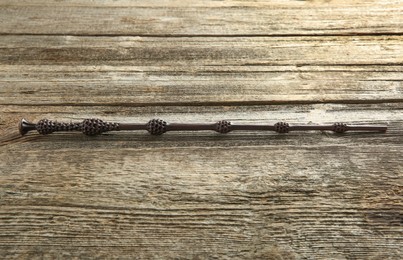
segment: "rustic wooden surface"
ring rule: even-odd
[[[0,5],[0,255],[2,259],[98,258],[219,259],[400,259],[402,254],[403,215],[402,192],[403,158],[403,2],[398,0],[270,1],[139,1],[117,0],[89,1],[1,0]],[[142,132],[131,133],[119,132],[90,137],[72,133],[61,133],[43,137],[33,133],[20,138],[16,126],[22,116],[34,121],[44,118],[72,121],[93,117],[120,122],[144,122],[157,116],[171,122],[190,122],[228,120],[239,122],[274,123],[282,119],[292,123],[325,123],[336,122],[389,124],[388,133],[348,133],[341,135],[317,131],[295,132],[285,135],[249,132],[220,135],[213,133],[169,133],[155,138]]]

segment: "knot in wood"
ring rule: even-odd
[[[231,122],[224,120],[220,121],[219,120],[216,124],[216,128],[215,131],[221,133],[227,133],[231,131]]]
[[[279,122],[274,125],[275,129],[276,132],[281,133],[288,133],[289,131],[289,124],[285,122]]]
[[[161,135],[166,132],[166,127],[167,123],[164,121],[159,119],[153,119],[149,121],[146,126],[148,132],[153,135]]]
[[[337,133],[343,133],[347,131],[347,125],[343,123],[334,123],[333,126],[333,131]]]

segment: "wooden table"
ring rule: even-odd
[[[0,254],[2,259],[103,258],[216,259],[398,259],[402,256],[403,94],[403,2],[398,0],[272,1],[151,1],[107,0],[97,1],[1,0],[0,6]],[[33,133],[23,137],[18,135],[17,124],[22,117],[35,121],[44,118],[70,122],[96,117],[115,122],[146,122],[152,118],[162,118],[169,122],[213,122],[223,119],[239,123],[274,123],[278,121],[309,124],[340,122],[356,124],[389,124],[388,133],[347,133],[343,135],[317,131],[295,132],[284,135],[268,132],[235,132],[223,135],[212,132],[170,133],[155,137],[143,132],[117,132],[91,138],[77,133],[62,133],[45,136]]]

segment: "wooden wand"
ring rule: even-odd
[[[154,135],[160,135],[169,131],[202,131],[209,130],[224,134],[233,131],[240,131],[244,130],[251,131],[274,131],[278,133],[287,133],[291,131],[324,130],[332,131],[336,133],[343,133],[347,131],[368,131],[385,132],[388,126],[382,125],[348,125],[344,123],[337,123],[326,125],[291,125],[285,122],[278,122],[273,125],[251,124],[234,124],[226,120],[222,120],[215,123],[168,123],[160,119],[153,119],[146,123],[113,123],[94,118],[86,119],[81,122],[75,123],[68,123],[53,121],[44,118],[35,124],[23,119],[19,122],[19,130],[22,136],[31,131],[36,130],[39,134],[46,135],[55,132],[78,131],[90,136],[99,134],[110,131],[126,131],[145,130]]]

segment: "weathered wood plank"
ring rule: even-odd
[[[389,124],[392,129],[383,135],[385,142],[398,143],[400,139],[387,139],[398,134],[398,129],[402,119],[402,103],[383,103],[379,104],[321,104],[299,105],[243,106],[159,106],[133,107],[109,106],[28,106],[13,105],[0,107],[2,115],[0,119],[0,134],[4,136],[4,145],[15,141],[20,142],[26,139],[15,139],[19,136],[17,125],[20,119],[24,117],[30,120],[35,121],[46,118],[62,121],[80,121],[85,118],[98,117],[111,121],[120,122],[146,122],[152,118],[163,118],[170,122],[215,122],[222,119],[244,123],[274,123],[278,121],[285,120],[291,123],[316,123],[321,124],[335,122],[342,122],[363,124],[367,123],[380,124]],[[257,144],[268,134],[252,132],[243,134],[234,133],[228,136],[227,145],[235,145],[239,142],[230,143],[238,138],[247,138],[247,144],[251,142]],[[193,134],[202,138],[206,137],[208,141],[216,139],[219,135],[207,132],[203,133],[184,133],[191,141]],[[147,133],[141,133],[138,135],[134,133],[133,138],[138,141],[145,137],[148,142],[139,142],[139,146],[151,145],[148,141],[155,140],[159,143],[159,139],[149,138]],[[173,139],[163,139],[173,141],[172,146],[178,141],[176,133],[168,133],[166,138],[172,137]],[[120,133],[109,138],[130,138],[131,134],[124,134]],[[309,135],[297,132],[289,134],[298,138],[302,135],[306,139]],[[73,139],[80,135],[68,133],[60,136]],[[28,140],[41,138],[41,135],[30,135]],[[317,138],[318,134],[313,134],[312,138]],[[358,138],[355,133],[350,133]],[[49,137],[44,137],[44,141]]]
[[[0,64],[49,65],[81,64],[101,65],[162,66],[222,66],[226,65],[241,66],[252,65],[256,66],[291,65],[297,66],[312,65],[402,65],[402,46],[403,36],[359,36],[315,37],[182,37],[166,37],[162,39],[157,37],[112,37],[58,36],[29,36],[1,36],[0,41]]]
[[[254,103],[267,104],[293,102],[386,102],[402,100],[403,37],[399,36],[355,37],[280,37],[240,38],[169,38],[131,37],[82,37],[60,36],[45,37],[31,36],[5,36],[0,39],[0,79],[1,89],[0,104],[84,105],[92,104],[137,106],[157,104],[215,104],[221,102],[228,104]],[[63,95],[68,88],[70,95]]]
[[[0,91],[0,104],[7,105],[90,105],[130,106],[167,105],[203,105],[222,104],[233,105],[303,103],[323,103],[327,102],[344,103],[354,103],[359,102],[374,103],[403,100],[402,85],[402,67],[391,67],[367,66],[365,71],[360,67],[351,67],[350,71],[342,70],[338,67],[329,66],[325,70],[323,67],[309,66],[302,68],[276,66],[267,68],[244,67],[242,73],[235,67],[227,66],[213,69],[197,67],[197,71],[191,71],[191,68],[182,68],[186,71],[158,71],[158,68],[141,67],[65,66],[42,66],[38,67],[16,66],[2,66],[0,83],[2,87]],[[68,88],[70,95],[63,95]]]
[[[150,136],[145,133],[115,133],[92,138],[77,134],[58,134],[42,137],[34,134],[4,143],[0,151],[0,224],[0,250],[4,256],[14,257],[47,256],[51,258],[64,254],[77,257],[107,257],[115,255],[121,257],[250,258],[310,258],[398,258],[401,253],[402,185],[402,103],[389,104],[362,104],[348,105],[326,104],[291,106],[213,107],[151,107],[121,108],[99,107],[40,107],[2,106],[1,118],[7,118],[7,126],[22,115],[28,115],[33,119],[38,119],[45,115],[57,119],[79,119],[94,114],[116,120],[144,120],[152,116],[158,116],[171,120],[193,121],[224,118],[246,122],[285,120],[297,122],[312,121],[320,123],[333,121],[390,123],[391,130],[384,134],[354,134],[336,135],[317,132],[291,133],[287,135],[256,133],[218,135],[214,133],[170,133],[160,137]],[[100,110],[108,110],[106,115],[99,115]]]
[[[209,0],[205,1],[201,0],[150,0],[146,2],[125,0],[98,0],[94,2],[89,2],[85,0],[69,0],[65,1],[53,0],[21,0],[17,2],[12,0],[2,0],[0,6],[39,6],[48,5],[66,7],[70,6],[91,7],[152,7],[197,7],[201,8],[212,7],[228,7],[269,6],[278,8],[311,6],[320,5],[325,5],[329,6],[333,5],[338,6],[366,6],[395,4],[400,1],[393,0],[388,0],[384,1],[376,0],[334,0],[330,1],[324,0],[313,0],[291,1],[285,2],[282,0],[272,0],[268,1],[264,0],[243,0],[213,1]]]
[[[0,144],[0,258],[86,258],[283,259],[400,259],[402,254],[403,128],[402,72],[403,68],[403,2],[394,0],[242,1],[141,1],[111,0],[89,1],[1,0],[0,5]],[[156,137],[143,132],[116,132],[90,138],[78,133],[60,133],[47,136],[32,134],[20,137],[16,125],[22,116],[34,121],[44,118],[68,121],[92,117],[118,122],[145,122],[152,118],[162,118],[170,122],[192,122],[226,120],[248,123],[273,123],[282,120],[292,123],[327,123],[336,122],[389,124],[387,133],[347,133],[343,135],[315,131],[290,133],[286,135],[257,132],[219,134],[211,132],[171,133]]]
[[[362,1],[269,1],[144,1],[133,3],[134,1],[45,1],[4,1],[0,2],[0,33],[7,34],[64,34],[87,35],[223,35],[289,35],[293,34],[304,35],[345,34],[401,34],[403,26],[403,5],[401,1],[392,0]]]

